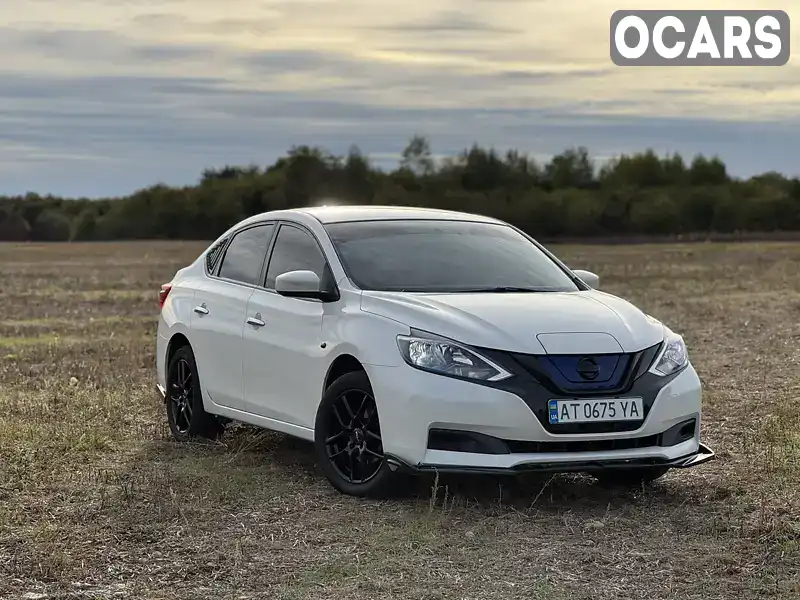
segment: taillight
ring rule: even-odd
[[[160,289],[159,294],[159,308],[162,309],[165,302],[172,288],[172,284],[163,284]]]

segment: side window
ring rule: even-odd
[[[267,224],[249,228],[235,235],[227,249],[223,258],[219,274],[220,277],[250,284],[257,284],[261,270],[262,265],[275,225]]]
[[[327,265],[326,260],[316,241],[306,232],[296,227],[288,226],[281,226],[270,259],[266,279],[265,288],[274,289],[276,277],[284,273],[296,270],[309,270],[317,274],[324,283],[327,279]]]
[[[208,273],[213,273],[215,268],[218,263],[221,253],[227,241],[227,237],[220,240],[210,248],[206,255],[206,268]]]

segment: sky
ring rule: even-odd
[[[794,58],[784,67],[616,67],[609,57],[609,17],[618,8],[698,8],[696,1],[611,0],[25,0],[0,1],[0,194],[36,193],[95,197],[127,194],[154,183],[194,184],[205,167],[272,163],[296,144],[318,145],[341,155],[354,143],[378,165],[392,168],[412,134],[427,135],[435,155],[452,155],[476,142],[502,151],[514,147],[543,161],[569,147],[585,145],[597,160],[652,148],[658,153],[720,155],[734,175],[745,176],[769,170],[800,175],[800,61]],[[781,9],[800,19],[799,0],[704,0],[702,9]],[[797,24],[792,31],[792,47],[800,48]]]

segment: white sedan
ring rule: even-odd
[[[412,208],[337,206],[274,211],[252,216],[233,226],[161,289],[157,344],[157,386],[164,399],[169,426],[177,439],[219,436],[229,421],[243,422],[312,441],[322,472],[340,492],[360,496],[385,493],[403,472],[518,473],[528,471],[580,471],[611,483],[634,484],[653,481],[671,469],[695,466],[715,456],[700,440],[702,388],[681,336],[623,299],[598,291],[598,276],[586,271],[572,270],[527,234],[502,221],[463,213]]]

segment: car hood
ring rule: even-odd
[[[608,353],[639,351],[662,341],[665,333],[663,325],[625,300],[603,292],[591,290],[576,292],[441,294],[366,291],[362,293],[361,309],[402,323],[410,327],[434,333],[469,345],[530,354]]]

